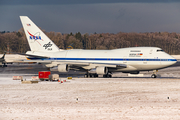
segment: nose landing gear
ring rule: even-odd
[[[156,74],[152,74],[151,77],[152,78],[156,78],[158,76]]]
[[[152,73],[151,78],[156,78],[157,76],[157,74],[158,70],[153,70],[153,75]]]

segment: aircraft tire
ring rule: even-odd
[[[103,75],[103,78],[111,78],[113,76],[110,74],[105,74],[107,75]]]
[[[103,75],[103,78],[107,78],[107,75]]]
[[[97,76],[98,78],[98,74],[94,74],[95,79]]]
[[[85,73],[84,78],[94,78],[98,77],[98,74],[86,74]]]
[[[112,75],[109,75],[109,78],[112,78]]]
[[[156,74],[152,74],[151,77],[152,78],[156,78],[158,76]]]
[[[90,74],[88,74],[88,78],[91,78],[93,76]]]

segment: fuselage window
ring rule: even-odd
[[[139,50],[132,50],[129,52],[142,52]]]

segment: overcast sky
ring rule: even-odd
[[[52,31],[64,33],[67,33],[74,32],[72,33],[81,32],[82,34],[87,33],[107,33],[130,32],[166,32],[175,32],[180,33],[180,0],[91,0],[89,1],[83,0],[30,0],[32,1],[25,0],[0,0],[0,31],[17,31],[22,28],[19,16],[28,16],[35,24],[43,29],[48,32]]]

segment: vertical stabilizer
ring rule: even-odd
[[[59,48],[44,34],[30,19],[26,16],[20,16],[21,21],[26,35],[31,51],[46,52],[54,52],[59,51]]]

